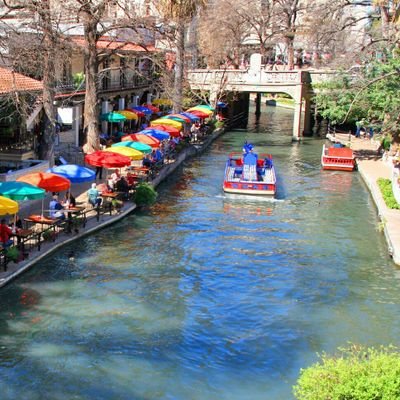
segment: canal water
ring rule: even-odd
[[[146,399],[181,400],[292,400],[292,389],[300,369],[317,361],[317,352],[331,351],[350,342],[368,345],[397,344],[399,336],[400,271],[389,259],[372,201],[358,173],[323,172],[320,168],[321,139],[308,139],[300,144],[291,144],[291,110],[264,109],[260,125],[251,122],[249,132],[229,132],[216,141],[206,153],[184,165],[177,174],[160,187],[158,203],[148,211],[137,213],[114,225],[59,251],[0,292],[0,399],[111,399],[142,400]],[[252,142],[257,150],[272,153],[277,168],[279,191],[276,201],[225,195],[221,190],[225,160],[228,152],[240,150],[245,139]]]

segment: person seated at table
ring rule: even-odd
[[[15,215],[15,220],[13,224],[13,227],[14,225],[16,229],[23,229],[23,226],[22,221],[19,216],[20,215]]]
[[[120,192],[123,194],[123,198],[126,199],[128,198],[129,190],[129,186],[127,181],[124,176],[121,176],[119,180],[116,184],[116,191]]]
[[[90,189],[89,189],[87,193],[88,195],[88,202],[94,207],[98,207],[101,205],[102,201],[102,199],[98,190],[97,191],[97,187],[96,183],[92,183],[92,185]]]
[[[12,236],[12,231],[10,227],[6,224],[6,220],[5,219],[1,219],[0,224],[0,245],[4,248],[8,247],[13,244],[13,240],[10,239],[11,234]]]
[[[116,183],[120,180],[121,176],[118,169],[116,169],[111,175],[111,180],[113,181],[114,185],[115,188]]]
[[[145,155],[144,159],[143,157],[142,163],[143,167],[151,168],[150,167],[152,166],[152,162],[148,155]]]
[[[63,202],[63,206],[67,208],[72,207],[76,207],[76,200],[75,198],[70,191],[68,191],[65,193],[65,197]]]
[[[136,182],[135,177],[130,173],[132,172],[128,172],[126,178],[126,179],[128,186],[129,190],[133,189],[135,186]]]
[[[58,195],[54,195],[49,205],[50,214],[50,218],[57,219],[65,219],[65,216],[63,212],[61,211],[63,208],[62,204],[60,203],[58,199]]]

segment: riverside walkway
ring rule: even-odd
[[[327,135],[329,140],[338,142],[350,146],[356,154],[358,170],[367,186],[377,208],[378,215],[382,223],[383,230],[388,246],[388,251],[397,265],[400,265],[400,210],[393,209],[389,209],[386,205],[377,182],[379,178],[392,179],[393,167],[392,162],[384,161],[378,151],[379,147],[379,143],[373,140],[361,138],[356,138],[347,134],[337,133],[334,135]]]
[[[59,231],[52,240],[43,240],[33,245],[29,245],[30,251],[26,253],[27,257],[17,263],[11,262],[7,262],[7,270],[0,270],[0,288],[4,286],[11,281],[35,265],[43,258],[65,245],[81,238],[91,233],[101,229],[122,219],[136,209],[136,204],[132,201],[125,201],[120,209],[102,213],[97,219],[97,212],[93,210],[86,211],[88,217],[84,226],[79,226],[78,232],[72,229],[72,232]],[[165,164],[157,174],[149,183],[156,187],[183,163],[187,159],[205,150],[224,130],[217,130],[206,136],[200,144],[192,144],[184,149],[170,162]],[[19,217],[23,219],[32,214],[37,213],[41,208],[42,200],[37,200],[20,203]],[[77,204],[87,205],[87,191],[90,187],[91,183],[73,184],[71,190],[75,195]],[[45,199],[46,205],[50,199]]]

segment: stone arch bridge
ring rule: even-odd
[[[300,140],[304,133],[309,133],[310,129],[310,105],[315,89],[314,84],[333,79],[337,72],[332,70],[296,70],[288,71],[284,70],[276,71],[272,71],[260,65],[256,66],[251,62],[249,70],[190,70],[188,73],[188,79],[192,90],[197,90],[209,92],[209,97],[211,102],[218,98],[222,93],[231,92],[247,93],[247,107],[248,109],[249,93],[257,93],[257,109],[260,110],[261,93],[284,93],[290,95],[294,100],[294,112],[293,135],[293,140]]]

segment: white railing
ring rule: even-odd
[[[304,83],[318,83],[333,79],[335,72],[331,71],[272,71],[262,68],[258,70],[246,69],[248,70],[192,70],[188,71],[188,79],[192,84],[205,86],[214,85],[224,86],[224,84],[235,85],[257,84],[262,85],[274,84],[281,85],[298,85]]]

